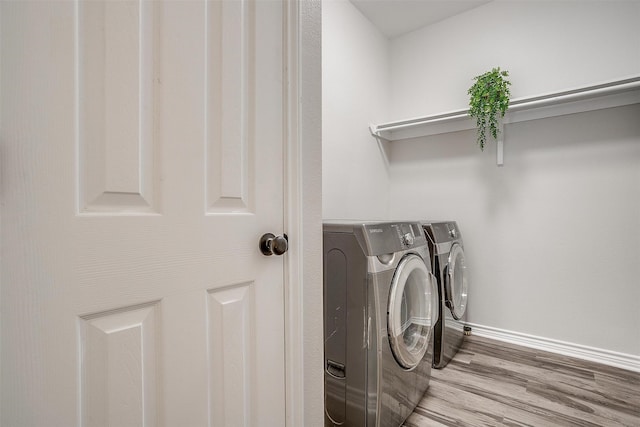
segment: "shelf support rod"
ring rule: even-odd
[[[502,119],[499,119],[498,126],[498,136],[496,142],[497,147],[496,154],[496,164],[500,167],[504,165],[504,124]]]

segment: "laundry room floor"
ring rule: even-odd
[[[514,345],[471,335],[467,337],[460,351],[443,370],[433,369],[430,387],[414,412],[405,422],[404,427],[461,426],[640,426],[640,374],[608,366]]]

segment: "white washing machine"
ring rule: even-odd
[[[325,222],[323,229],[324,281],[324,314],[325,412],[325,426],[399,426],[410,415],[428,387],[431,374],[433,325],[438,316],[437,282],[431,271],[428,244],[420,223],[398,222],[373,223],[363,222]]]
[[[429,242],[432,264],[432,269],[437,278],[438,284],[439,316],[434,326],[433,368],[443,368],[452,359],[462,345],[465,333],[466,312],[468,295],[468,274],[464,251],[462,236],[455,221],[426,221],[422,223]]]

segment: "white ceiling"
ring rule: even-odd
[[[393,38],[474,8],[489,2],[491,0],[350,0],[359,11],[364,15],[384,34],[389,38]]]

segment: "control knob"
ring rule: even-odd
[[[414,237],[409,233],[407,233],[403,235],[401,239],[403,244],[406,246],[410,246],[413,245],[414,241]]]

